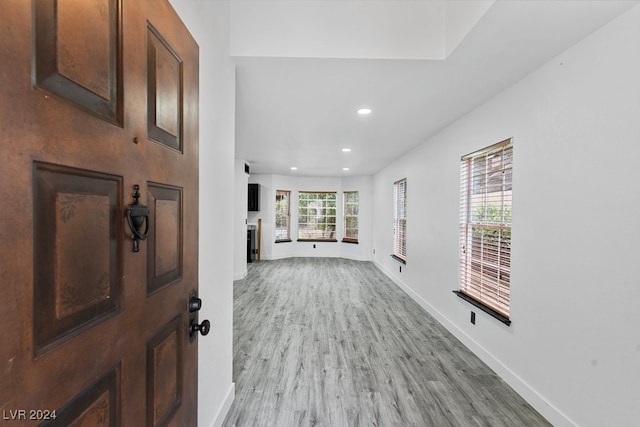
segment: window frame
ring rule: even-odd
[[[407,223],[407,177],[394,182],[393,191],[393,253],[391,256],[399,262],[406,264],[406,251],[407,231],[406,227]]]
[[[298,232],[297,242],[337,242],[337,191],[298,191]],[[310,208],[307,206],[302,206],[301,199],[303,195],[319,196],[322,195],[329,197],[333,196],[333,202],[334,206],[327,206],[327,202],[331,202],[331,200],[319,198],[315,201],[322,202],[322,206],[317,206]],[[308,222],[309,216],[310,218],[308,209],[322,210],[324,213],[319,215],[316,213],[317,218],[321,217],[325,218],[325,222]],[[313,224],[330,229],[323,230],[319,229],[311,230],[303,226]],[[324,234],[321,236],[301,237],[301,232],[305,233],[310,231],[313,233]],[[333,208],[334,214],[330,216],[326,211]],[[333,223],[326,221],[329,218],[333,218]],[[308,210],[304,215],[302,212],[303,208]],[[328,237],[323,236],[327,233],[330,233]],[[304,217],[307,222],[301,222]]]
[[[290,233],[291,219],[290,213],[291,205],[291,190],[276,190],[275,205],[274,232],[275,230],[275,243],[291,242],[291,231]],[[282,209],[282,211],[279,211],[278,206],[279,201],[278,198],[280,196],[286,199],[286,209]],[[283,214],[286,222],[286,229],[278,226],[278,216]],[[286,237],[282,238],[278,237],[278,231],[286,231]]]
[[[343,191],[343,202],[342,206],[343,212],[343,235],[342,242],[347,243],[359,243],[358,239],[359,227],[359,191]],[[355,214],[350,212],[348,205],[355,206]],[[350,201],[349,202],[348,197],[356,195],[356,202]],[[351,220],[351,227],[348,227],[349,219],[355,219],[355,227],[353,227],[353,223]],[[355,230],[355,236],[349,234],[349,230]]]
[[[460,224],[459,247],[460,254],[459,275],[459,289],[454,293],[507,325],[510,325],[510,299],[512,206],[513,142],[510,138],[461,157],[460,170]]]

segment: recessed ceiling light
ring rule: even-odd
[[[351,152],[351,149],[349,148],[344,148],[343,147],[342,152]]]
[[[298,169],[298,168],[294,166],[294,167],[289,168],[294,171]]]
[[[367,108],[361,108],[357,110],[357,113],[361,115],[367,115],[371,113],[372,111],[371,109]]]
[[[351,169],[347,167],[345,167],[341,169],[344,171],[348,171]]]

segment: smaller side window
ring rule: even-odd
[[[394,221],[394,238],[393,257],[406,264],[406,220],[407,198],[407,178],[394,182],[393,219]]]
[[[359,204],[359,191],[348,191],[343,193],[343,205],[344,227],[343,242],[354,243],[358,243],[358,226]]]
[[[286,242],[291,241],[290,234],[290,191],[284,190],[276,190],[275,217],[275,242]]]

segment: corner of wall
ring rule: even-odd
[[[211,423],[211,427],[220,427],[222,426],[227,415],[235,399],[235,383],[232,383],[230,387],[226,397],[220,409],[216,415],[212,424]]]
[[[246,270],[240,273],[234,273],[234,276],[233,281],[242,280],[247,277],[248,273],[248,271]]]

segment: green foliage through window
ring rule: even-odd
[[[325,240],[336,240],[336,225],[337,205],[335,192],[300,192],[298,202],[298,239]]]
[[[343,192],[344,231],[344,238],[343,240],[351,242],[358,242],[358,225],[359,203],[359,192],[356,191]]]

